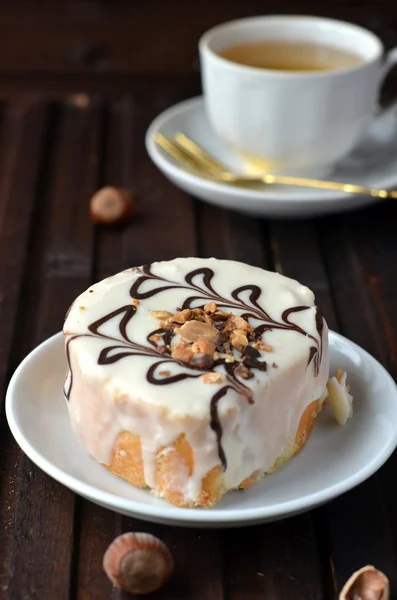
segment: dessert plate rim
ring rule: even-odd
[[[244,508],[215,507],[210,509],[179,508],[168,504],[164,501],[164,505],[151,505],[102,490],[74,475],[69,474],[51,460],[51,456],[45,455],[37,449],[19,423],[18,410],[23,410],[24,397],[18,392],[18,388],[28,376],[27,372],[32,362],[45,361],[45,354],[52,351],[52,344],[63,344],[63,333],[58,332],[35,347],[23,360],[14,372],[7,389],[5,406],[7,420],[11,431],[16,441],[22,450],[40,469],[59,482],[76,493],[106,508],[144,520],[182,526],[197,527],[236,527],[280,519],[310,510],[335,498],[360,484],[376,472],[392,454],[397,445],[397,423],[391,431],[389,438],[383,440],[383,445],[376,454],[355,473],[346,478],[342,478],[338,483],[295,499],[264,506]],[[334,331],[329,331],[330,354],[334,346],[346,344],[363,359],[371,362],[377,373],[377,377],[381,377],[395,399],[397,405],[397,386],[389,373],[375,358],[358,345]],[[103,469],[107,476],[113,476]],[[71,426],[67,415],[67,423]],[[75,438],[77,446],[79,441]]]

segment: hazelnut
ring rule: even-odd
[[[116,187],[107,186],[97,191],[92,197],[90,203],[90,215],[92,220],[96,223],[102,225],[113,225],[123,223],[133,213],[133,198],[127,191]]]
[[[390,596],[390,588],[389,581],[385,574],[378,570],[373,565],[368,565],[353,573],[344,586],[339,597],[340,600],[389,600]]]
[[[126,533],[116,538],[110,545],[105,553],[103,560],[103,567],[105,572],[114,585],[122,590],[132,594],[148,594],[161,588],[169,578],[174,568],[172,556],[164,543],[153,535],[144,533]]]
[[[271,345],[267,344],[266,344],[261,340],[257,340],[253,345],[254,348],[265,352],[272,352],[273,349]]]

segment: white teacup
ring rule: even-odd
[[[236,152],[241,155],[251,169],[320,177],[330,172],[336,163],[350,152],[364,134],[374,116],[379,90],[388,71],[397,61],[397,47],[385,57],[382,41],[369,31],[349,23],[329,19],[306,16],[266,16],[242,19],[217,26],[203,35],[199,43],[203,87],[206,109],[211,125],[221,138]],[[360,59],[357,65],[319,71],[296,71],[265,69],[239,64],[218,55],[232,46],[260,41],[301,42],[330,46],[357,55]]]

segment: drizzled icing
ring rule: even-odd
[[[313,363],[315,377],[318,376],[322,356],[324,320],[318,308],[315,309],[315,322],[318,336],[313,335],[291,320],[292,315],[311,309],[310,305],[301,305],[290,307],[282,311],[280,320],[274,319],[260,304],[262,290],[257,284],[248,284],[236,287],[230,291],[231,298],[227,298],[214,288],[212,283],[215,273],[213,269],[203,266],[189,271],[185,274],[183,283],[172,281],[153,272],[151,264],[131,270],[131,286],[128,292],[131,300],[145,301],[157,295],[160,308],[163,294],[176,289],[184,291],[187,296],[176,310],[190,309],[204,306],[208,302],[214,301],[219,309],[230,311],[238,311],[243,318],[250,322],[257,322],[254,332],[256,339],[272,330],[293,331],[311,340],[307,362],[307,368]],[[65,396],[69,400],[73,386],[73,373],[70,357],[70,345],[76,338],[93,336],[102,339],[106,345],[100,351],[97,358],[97,365],[105,367],[121,360],[139,356],[152,359],[146,373],[147,383],[158,386],[172,385],[184,380],[198,378],[208,370],[185,363],[172,357],[168,345],[171,341],[171,336],[165,336],[163,348],[150,339],[154,334],[169,333],[160,328],[150,331],[146,337],[147,345],[138,343],[133,340],[128,331],[131,320],[133,333],[133,319],[137,312],[137,306],[130,303],[117,308],[88,324],[86,332],[70,336],[66,344],[69,373],[65,386]],[[219,458],[224,471],[227,467],[227,460],[222,445],[222,427],[218,413],[218,403],[231,389],[245,397],[251,405],[255,400],[252,390],[237,377],[236,371],[240,363],[239,359],[227,364],[224,357],[216,360],[212,369],[220,366],[225,370],[226,382],[210,396],[210,425],[216,436]],[[111,336],[100,330],[104,325],[118,317],[118,330],[116,336]],[[158,370],[170,364],[177,365],[179,372],[168,376],[157,377]],[[268,370],[265,360],[257,361],[262,371]],[[242,294],[246,292],[247,300],[242,299]]]

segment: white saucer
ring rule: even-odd
[[[136,489],[107,471],[88,456],[78,441],[70,425],[66,403],[62,391],[66,369],[62,334],[58,333],[41,344],[26,357],[13,375],[6,395],[6,412],[9,425],[16,440],[28,457],[45,472],[75,492],[104,507],[145,520],[183,526],[212,527],[233,527],[275,520],[305,511],[323,503],[349,490],[369,477],[386,461],[397,445],[397,388],[391,377],[377,361],[362,349],[338,334],[330,332],[331,369],[342,368],[347,371],[355,401],[355,414],[344,427],[338,425],[328,409],[318,417],[313,434],[300,454],[247,492],[229,492],[215,509],[183,509],[172,506],[147,491]]]
[[[293,187],[277,186],[258,187],[257,189],[241,188],[211,181],[196,175],[179,165],[154,142],[154,137],[158,132],[169,138],[179,131],[185,133],[210,153],[237,172],[243,172],[244,168],[239,158],[233,154],[211,128],[206,116],[202,97],[197,97],[180,103],[166,110],[153,121],[146,134],[146,148],[152,160],[171,181],[188,193],[205,201],[222,207],[260,216],[290,218],[315,216],[358,208],[380,200],[371,197],[332,191]],[[328,179],[379,188],[390,189],[397,185],[397,112],[389,110],[387,115],[373,126],[359,147],[349,158],[344,160]]]

